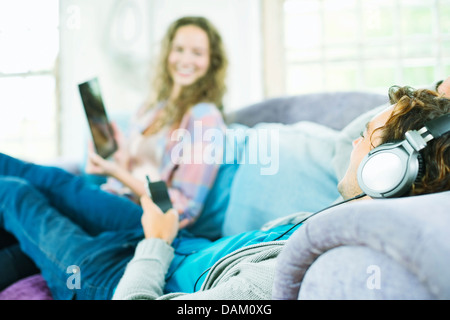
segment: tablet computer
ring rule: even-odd
[[[117,149],[117,143],[114,137],[114,134],[105,109],[101,93],[98,78],[93,79],[78,85],[80,94],[86,115],[96,151],[103,158],[109,158]]]

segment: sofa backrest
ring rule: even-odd
[[[264,122],[290,124],[300,121],[310,121],[327,126],[336,130],[340,130],[358,116],[365,112],[388,102],[388,96],[376,93],[348,91],[349,92],[330,92],[299,95],[273,98],[251,105],[239,110],[226,115],[226,121],[229,123],[239,123],[247,126],[252,127],[256,124]]]

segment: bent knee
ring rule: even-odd
[[[0,176],[0,181],[1,185],[5,185],[12,187],[16,187],[29,186],[29,182],[25,179],[19,177],[9,176]]]
[[[21,178],[8,176],[3,176],[5,177],[0,177],[0,199],[2,202],[10,198],[16,198],[20,196],[24,195],[30,192],[34,187],[26,180]]]

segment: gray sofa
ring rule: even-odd
[[[337,130],[341,130],[357,117],[366,112],[376,107],[388,102],[387,94],[385,95],[375,93],[353,91],[349,92],[331,92],[272,98],[252,105],[234,112],[227,114],[227,123],[239,123],[247,126],[252,127],[260,123],[273,123],[292,124],[302,121],[311,121],[331,128]]]
[[[400,199],[367,201],[335,207],[312,218],[294,233],[279,258],[279,267],[275,275],[273,299],[418,299],[450,298],[450,282],[450,241],[448,209],[450,205],[450,192],[434,195]],[[207,200],[206,209],[191,232],[212,239],[262,227],[272,219],[280,219],[300,211],[314,212],[339,201],[336,185],[345,172],[353,140],[370,117],[384,108],[387,102],[387,95],[361,92],[335,92],[269,99],[227,115],[230,128],[255,131],[257,136],[262,133],[276,136],[279,154],[276,174],[262,175],[261,170],[266,164],[241,162],[238,156],[223,165]],[[37,275],[17,283],[0,294],[0,299],[47,299],[51,297],[41,277]],[[246,146],[245,141],[238,141],[241,152]]]

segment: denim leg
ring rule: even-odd
[[[76,176],[59,168],[38,165],[20,160],[0,153],[0,176],[8,176],[19,177],[27,181],[46,196],[52,206],[63,213],[67,217],[71,219],[84,229],[88,233],[92,235],[96,235],[104,231],[124,230],[141,228],[141,222],[142,208],[138,205],[129,200],[119,196],[111,194],[102,190],[97,186],[86,182],[83,178]]]
[[[113,289],[119,280],[127,263],[133,255],[136,243],[142,238],[142,231],[138,230],[102,232],[95,236],[90,235],[70,219],[56,210],[42,193],[25,180],[11,177],[1,177],[0,182],[0,226],[14,235],[19,242],[22,250],[33,260],[41,271],[55,299],[70,299],[76,296],[83,299],[107,299],[111,297]],[[68,280],[71,275],[72,266],[76,266],[80,270],[81,287],[73,287],[69,285]]]

